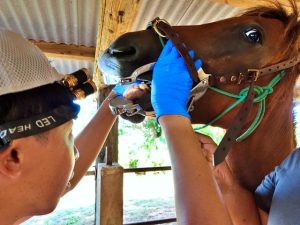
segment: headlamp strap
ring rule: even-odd
[[[0,150],[9,144],[11,140],[25,137],[41,133],[47,131],[56,127],[72,119],[76,118],[79,111],[79,105],[77,110],[71,107],[63,105],[48,112],[34,116],[28,119],[13,121],[0,125]]]

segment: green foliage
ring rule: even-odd
[[[119,163],[125,167],[134,168],[139,167],[143,167],[165,165],[169,165],[169,160],[165,143],[165,141],[161,134],[161,129],[158,123],[154,120],[146,119],[143,123],[137,124],[133,124],[127,121],[120,119],[119,128]]]
[[[129,168],[137,168],[138,160],[139,159],[130,159],[129,164]]]
[[[170,165],[170,161],[166,141],[162,133],[160,125],[154,120],[146,119],[143,123],[137,124],[133,124],[127,121],[120,119],[119,128],[119,163],[125,167],[134,168],[141,167]],[[223,129],[210,126],[203,128],[202,129],[203,125],[192,125],[196,132],[200,132],[211,137],[217,144],[219,144],[224,134],[224,130]]]
[[[216,127],[210,126],[206,126],[199,124],[195,125],[193,125],[193,129],[197,132],[208,136],[212,138],[216,144],[219,144],[222,139],[224,135],[224,129]]]
[[[81,220],[79,216],[72,216],[69,218],[68,219],[66,222],[66,225],[72,225],[79,224],[77,223]]]

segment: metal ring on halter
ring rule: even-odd
[[[120,83],[123,85],[135,82],[135,81],[139,80],[138,77],[142,74],[149,71],[153,70],[154,66],[156,62],[151,62],[153,63],[149,63],[138,68],[131,74],[131,76],[123,78],[121,78]],[[142,80],[141,78],[140,80]],[[149,82],[151,82],[150,80]]]
[[[158,23],[161,22],[165,23],[169,25],[170,25],[165,19],[161,19],[157,18],[158,19],[154,20],[152,26],[156,33],[160,36],[164,38],[168,37],[167,36],[166,34],[159,30],[159,28],[157,26]]]

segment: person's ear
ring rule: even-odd
[[[0,153],[0,174],[2,174],[2,175],[10,178],[14,178],[18,177],[21,173],[21,165],[20,152],[15,144],[14,142],[15,141],[11,142],[9,146],[1,152]]]

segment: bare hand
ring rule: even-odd
[[[131,100],[138,98],[140,98],[148,93],[150,93],[150,89],[148,85],[141,83],[143,84],[135,85],[134,85],[130,87],[124,92],[123,96],[128,99]]]
[[[195,133],[201,145],[203,153],[207,160],[210,164],[213,170],[214,175],[217,182],[223,194],[227,192],[229,188],[232,188],[237,184],[235,179],[225,159],[222,163],[221,163],[215,167],[213,165],[213,154],[214,154],[217,147],[216,143],[208,136],[199,133]]]

